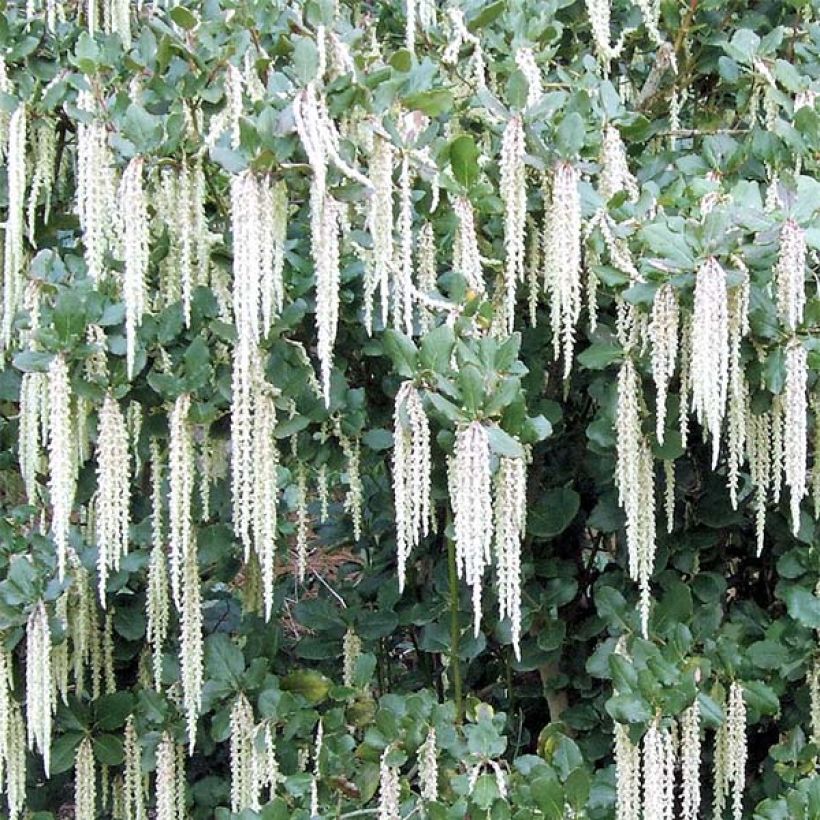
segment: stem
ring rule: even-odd
[[[450,605],[450,671],[452,675],[454,695],[456,710],[456,721],[460,724],[463,714],[462,684],[459,654],[460,627],[459,622],[459,589],[457,573],[455,546],[453,539],[447,537],[445,532],[447,547]],[[448,512],[447,525],[450,525],[450,516]]]

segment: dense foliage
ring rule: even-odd
[[[715,0],[475,0],[386,2],[230,0],[32,0],[4,3],[0,21],[0,203],[4,214],[0,377],[0,781],[8,817],[147,818],[469,817],[520,818],[820,818],[820,597],[820,378],[820,182],[820,18],[813,0],[742,2]]]

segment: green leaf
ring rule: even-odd
[[[789,616],[808,628],[815,629],[820,629],[820,600],[813,591],[798,585],[790,585],[778,592],[786,604]]]
[[[489,810],[495,800],[500,797],[496,781],[494,776],[489,774],[482,774],[477,779],[470,795],[471,800],[480,810],[485,811]]]
[[[530,783],[530,790],[538,808],[548,820],[562,820],[565,816],[565,803],[563,789],[557,778],[553,773],[548,776],[539,776]]]
[[[776,641],[768,640],[753,642],[747,648],[746,652],[748,660],[754,665],[759,668],[769,670],[779,668],[787,662],[789,655],[787,648],[782,644]]]
[[[569,160],[576,159],[584,145],[585,137],[585,129],[584,120],[578,112],[571,112],[563,118],[556,132],[556,148],[563,159]]]
[[[450,142],[449,154],[451,166],[454,178],[468,191],[477,180],[479,175],[478,159],[480,152],[473,138],[467,135],[462,135]]]
[[[225,633],[216,633],[207,638],[205,646],[205,664],[208,675],[219,681],[235,683],[246,667],[242,652]]]
[[[435,89],[427,91],[407,95],[403,100],[405,107],[411,110],[417,110],[431,117],[437,117],[450,111],[453,106],[453,97],[450,91],[443,89]]]
[[[749,707],[756,710],[762,714],[774,715],[778,712],[780,707],[778,697],[772,688],[765,684],[759,681],[743,681],[744,700]]]
[[[85,314],[85,303],[80,294],[75,290],[66,289],[61,291],[57,299],[54,309],[52,321],[60,343],[65,346],[69,346],[84,334],[86,321]]]
[[[475,32],[496,20],[505,10],[507,0],[496,0],[496,2],[488,3],[482,6],[481,10],[469,21],[467,27],[470,32]]]
[[[292,37],[293,47],[291,61],[296,77],[303,86],[316,78],[319,66],[319,57],[316,44],[312,38],[295,35]]]
[[[124,726],[127,717],[133,711],[134,703],[132,695],[128,692],[115,692],[98,698],[94,703],[94,710],[96,717],[96,727],[106,732],[110,732],[119,729]]]
[[[619,345],[615,343],[595,342],[578,354],[577,360],[582,367],[592,370],[603,370],[611,364],[620,361],[623,356],[623,348]]]
[[[124,758],[123,743],[120,737],[110,734],[103,734],[92,738],[92,744],[94,755],[99,763],[110,766],[115,766],[121,764]]]
[[[51,752],[50,775],[56,775],[61,774],[70,770],[74,767],[76,750],[83,738],[83,734],[79,732],[67,732],[53,739],[51,746]]]
[[[513,458],[524,458],[524,450],[521,444],[513,437],[496,425],[492,425],[487,428],[488,438],[492,451],[498,455]]]
[[[27,350],[19,353],[15,354],[12,361],[15,368],[23,372],[48,372],[51,362],[54,358],[54,354],[43,351],[37,351]]]
[[[484,382],[482,372],[473,364],[466,364],[460,370],[458,376],[458,384],[465,413],[471,417],[475,417],[478,413],[483,404],[484,396]]]
[[[183,6],[175,6],[170,10],[169,15],[175,24],[187,31],[194,29],[198,24],[198,20],[194,14],[188,9]]]
[[[133,143],[138,153],[145,153],[156,147],[160,140],[162,132],[162,123],[160,118],[147,112],[142,106],[132,103],[128,108],[122,123],[121,129],[124,136]],[[181,6],[177,6],[176,10],[188,11]]]
[[[393,446],[393,436],[392,432],[383,428],[373,428],[365,433],[362,437],[363,443],[370,449],[376,451],[381,451],[389,449]]]
[[[398,374],[406,378],[414,377],[416,371],[418,358],[418,351],[412,340],[405,335],[393,329],[386,329],[383,335],[383,342],[385,350],[396,368]]]
[[[580,497],[576,491],[567,487],[556,487],[544,492],[529,512],[527,520],[527,531],[538,538],[553,538],[562,533],[568,527],[575,517],[580,507]]]
[[[442,375],[447,374],[450,369],[450,361],[455,342],[455,335],[452,327],[443,323],[427,333],[422,339],[419,354],[419,361],[423,367]]]
[[[304,696],[312,705],[317,705],[326,699],[332,683],[326,676],[315,670],[304,669],[296,671],[284,677],[281,681],[281,690]]]
[[[639,695],[635,693],[619,693],[611,697],[606,701],[605,708],[607,712],[613,719],[620,723],[630,724],[647,722],[651,719],[653,714],[649,704]]]

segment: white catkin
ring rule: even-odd
[[[640,816],[641,800],[641,762],[640,747],[632,743],[627,725],[615,722],[614,727],[614,750],[616,773],[616,820],[634,820]]]
[[[509,118],[502,139],[500,165],[500,192],[504,205],[504,236],[505,258],[504,278],[505,286],[505,303],[508,333],[513,333],[514,326],[517,283],[524,280],[524,266],[527,196],[524,159],[526,145],[522,118],[519,114]]]
[[[521,606],[521,546],[526,528],[527,495],[527,471],[524,459],[501,457],[495,478],[495,502],[494,511],[497,588],[500,620],[506,617],[510,618],[512,643],[516,658],[520,660]]]
[[[156,802],[156,820],[178,820],[177,813],[178,798],[177,794],[178,782],[176,767],[177,757],[175,745],[170,735],[166,731],[161,738],[156,750],[156,780],[155,784]]]
[[[361,640],[355,632],[352,627],[348,627],[343,639],[343,686],[351,688],[354,686],[354,682],[357,664],[361,654],[362,646]]]
[[[639,7],[642,13],[647,31],[655,44],[660,46],[663,41],[663,38],[659,31],[660,11],[660,0],[634,0],[635,5]]]
[[[395,158],[395,150],[391,142],[383,136],[376,134],[373,139],[373,148],[370,159],[370,176],[373,192],[369,200],[367,218],[367,227],[371,235],[373,245],[370,281],[366,283],[366,325],[368,330],[372,330],[372,300],[377,287],[380,295],[381,321],[385,326],[388,319],[390,274],[393,263],[394,254],[393,243],[394,214],[393,207],[393,185],[392,176]]]
[[[203,648],[201,594],[195,545],[191,544],[183,559],[181,586],[182,603],[179,652],[183,695],[183,703],[186,719],[189,753],[193,753],[196,737],[196,723],[201,707],[201,697],[203,682]]]
[[[669,383],[674,373],[677,356],[679,329],[679,307],[675,289],[670,284],[664,284],[656,292],[653,302],[649,327],[649,336],[651,343],[651,355],[652,369],[656,390],[656,435],[659,443],[663,444],[666,423],[666,402]]]
[[[811,731],[810,738],[811,742],[816,746],[820,746],[820,659],[816,658],[812,661],[812,666],[808,676],[808,686],[810,698],[810,727]]]
[[[727,430],[728,437],[727,456],[727,483],[733,509],[737,509],[737,493],[740,480],[740,470],[743,460],[746,443],[746,421],[749,392],[741,357],[741,345],[742,339],[748,331],[749,281],[747,274],[742,285],[729,291],[729,372]]]
[[[671,534],[674,528],[675,497],[676,493],[675,462],[670,459],[665,459],[663,463],[665,483],[664,504],[665,515],[667,524],[667,533]]]
[[[691,380],[692,408],[712,443],[712,466],[716,468],[720,446],[720,431],[725,412],[729,374],[729,337],[728,300],[725,271],[714,257],[709,257],[698,270],[696,279],[692,328]]]
[[[45,119],[38,122],[35,128],[33,138],[33,166],[30,183],[27,210],[27,233],[30,244],[36,247],[36,238],[35,234],[37,209],[41,196],[43,201],[42,220],[44,224],[48,224],[50,213],[53,182],[56,163],[57,143],[55,123],[51,120]]]
[[[84,91],[79,94],[77,104],[79,108],[91,114],[91,121],[77,123],[77,211],[82,231],[85,250],[85,259],[89,277],[96,283],[101,279],[104,273],[104,254],[111,249],[117,236],[116,173],[109,145],[106,125],[101,118],[91,92]]]
[[[122,243],[124,266],[122,289],[126,312],[126,357],[128,378],[133,378],[136,344],[136,335],[146,309],[147,297],[146,286],[150,254],[149,223],[146,194],[143,185],[143,171],[144,159],[138,155],[130,161],[123,174],[119,189],[120,220],[123,226]]]
[[[61,581],[64,577],[68,545],[70,518],[74,500],[76,467],[73,455],[71,413],[71,391],[67,364],[62,354],[58,354],[53,359],[49,367],[48,381],[49,393],[48,399],[49,411],[49,487],[52,509],[52,529],[58,557],[58,577]]]
[[[105,607],[106,583],[109,571],[118,571],[121,559],[128,551],[130,516],[130,462],[128,437],[124,417],[116,400],[108,393],[100,410],[96,459],[97,463],[97,512],[96,527],[98,554],[98,579],[100,603]]]
[[[394,276],[393,289],[394,293],[393,326],[402,330],[407,335],[412,335],[413,329],[414,274],[413,269],[413,208],[412,189],[413,175],[409,153],[405,152],[400,166],[399,185],[399,212],[398,225],[399,241],[396,247],[396,258],[393,264]]]
[[[637,181],[629,169],[628,160],[626,150],[618,129],[612,125],[607,125],[604,130],[601,159],[601,170],[599,184],[599,192],[606,203],[614,196],[623,191],[627,193],[629,199],[633,201],[638,198],[639,190]]]
[[[419,748],[417,753],[418,763],[418,775],[421,798],[426,801],[434,801],[438,799],[438,749],[435,729],[431,727],[428,731],[425,740]]]
[[[28,747],[32,750],[36,749],[42,756],[46,777],[49,777],[53,711],[56,705],[52,667],[51,636],[47,612],[43,601],[39,601],[30,612],[26,628],[26,722]]]
[[[235,700],[230,713],[230,765],[231,787],[231,812],[238,813],[246,809],[255,810],[259,807],[258,796],[253,767],[253,748],[255,728],[252,707],[244,694],[240,693]]]
[[[394,417],[393,484],[396,521],[396,533],[399,588],[402,592],[405,584],[406,564],[410,552],[428,533],[431,510],[431,476],[432,464],[429,423],[424,410],[420,393],[410,381],[405,381],[396,395]]]
[[[123,816],[131,820],[146,820],[147,816],[143,787],[142,760],[140,741],[135,728],[134,715],[129,715],[126,721],[124,736],[124,772],[123,795],[124,811]]]
[[[8,201],[3,248],[3,293],[1,350],[11,347],[14,317],[19,307],[23,291],[25,200],[27,170],[26,159],[27,113],[25,105],[20,104],[10,116],[8,128],[8,147],[6,153],[7,185],[7,197]]]
[[[727,778],[731,785],[733,820],[742,820],[743,814],[742,803],[746,780],[745,772],[748,753],[746,735],[746,710],[742,686],[734,680],[730,687],[726,723],[727,773]]]
[[[682,809],[681,820],[698,820],[701,801],[700,767],[701,760],[700,713],[699,701],[696,699],[683,713],[680,724],[681,730],[681,787]]]
[[[643,755],[644,761],[643,777],[644,783],[643,820],[674,820],[674,777],[675,755],[674,741],[670,730],[659,726],[659,718],[650,724],[643,741]]]
[[[783,399],[784,418],[783,429],[783,461],[786,486],[790,488],[790,509],[793,535],[797,536],[800,526],[800,509],[801,503],[807,492],[807,381],[808,371],[807,352],[804,346],[796,339],[787,344],[785,355],[786,363],[786,372]]]
[[[482,584],[486,566],[490,563],[493,532],[493,514],[491,490],[490,448],[487,428],[477,420],[456,432],[455,451],[449,462],[448,478],[450,502],[454,517],[455,546],[458,574],[471,587],[474,617],[474,632],[477,637],[480,628]]]
[[[30,504],[36,504],[39,493],[38,475],[43,469],[43,446],[47,443],[48,433],[48,409],[47,402],[49,389],[47,373],[33,371],[22,374],[20,393],[19,429],[18,446],[20,472],[26,489],[26,498]],[[45,436],[42,434],[45,426]]]
[[[307,487],[307,477],[304,465],[299,464],[296,471],[296,480],[297,492],[296,507],[297,519],[296,550],[297,578],[300,583],[304,583],[307,574],[308,554],[308,533],[310,521],[308,508]]]
[[[780,232],[780,250],[774,273],[777,308],[781,320],[789,330],[794,331],[802,322],[806,302],[805,279],[807,249],[804,231],[794,219],[786,219]]]
[[[156,691],[161,691],[162,664],[162,649],[167,637],[170,618],[169,603],[169,583],[163,524],[163,489],[162,460],[158,442],[156,438],[150,440],[151,462],[151,504],[152,548],[149,560],[147,589],[146,594],[146,633],[152,654],[153,684]]]
[[[169,428],[170,432],[168,462],[169,467],[168,519],[169,525],[170,583],[174,601],[178,609],[182,610],[181,582],[182,568],[185,557],[193,548],[193,520],[191,507],[194,484],[195,459],[191,426],[188,419],[190,408],[190,396],[182,393],[175,401],[169,417]]]
[[[75,820],[95,820],[97,813],[97,800],[96,777],[92,745],[90,737],[84,737],[78,746],[75,759]]]
[[[534,106],[540,99],[543,94],[543,86],[540,71],[535,60],[533,52],[530,48],[525,47],[517,49],[515,57],[516,64],[518,68],[524,76],[528,85],[528,90],[526,104],[526,109]]]
[[[563,357],[563,373],[565,380],[569,376],[572,366],[576,327],[580,314],[582,298],[581,277],[581,212],[578,171],[571,163],[562,161],[555,166],[552,183],[552,195],[545,217],[544,243],[545,287],[550,299],[551,319],[554,358]]]
[[[771,446],[772,412],[757,414],[752,413],[747,404],[746,425],[746,446],[752,484],[755,488],[756,536],[757,554],[761,554],[764,544],[766,509],[766,504],[772,480],[772,453]]]
[[[813,461],[811,479],[813,507],[815,519],[820,519],[820,390],[815,390],[812,405],[814,417],[813,454]]]
[[[353,539],[358,542],[361,538],[361,533],[363,514],[363,489],[360,472],[360,444],[358,439],[352,439],[341,434],[340,428],[336,430],[346,462],[346,472],[349,489],[345,497],[344,506],[345,511],[350,514],[353,530]]]
[[[453,261],[454,269],[463,276],[469,288],[479,295],[483,294],[485,290],[481,259],[478,244],[474,213],[472,205],[466,197],[460,196],[453,201],[453,210],[457,218],[457,225],[453,248]]]
[[[378,820],[400,820],[401,816],[400,809],[400,783],[398,770],[388,764],[387,759],[392,747],[388,746],[383,752],[380,760],[379,779]]]

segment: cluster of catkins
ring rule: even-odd
[[[701,778],[703,729],[700,702],[697,697],[677,719],[658,715],[653,718],[640,741],[634,743],[627,725],[615,722],[614,727],[614,750],[616,773],[616,820],[634,820],[639,817],[649,820],[697,820],[701,816],[702,790]],[[732,680],[724,707],[724,716],[714,735],[712,786],[713,817],[721,818],[729,800],[734,820],[742,819],[747,762],[746,709],[742,684]],[[616,647],[616,654],[625,655],[623,638]]]
[[[277,526],[277,389],[266,376],[264,340],[285,304],[289,206],[287,184],[270,174],[244,170],[230,178],[230,218],[234,255],[231,281],[209,260],[214,241],[206,209],[208,152],[225,133],[237,148],[245,103],[265,94],[252,60],[225,68],[225,106],[206,123],[201,111],[188,112],[187,134],[199,149],[160,166],[147,156],[133,156],[121,170],[114,152],[104,90],[92,79],[76,99],[76,207],[88,276],[96,285],[114,281],[125,305],[126,373],[132,379],[145,363],[137,335],[145,314],[178,302],[189,325],[195,287],[211,286],[224,320],[233,322],[230,476],[234,527],[248,563],[259,568],[264,614],[272,616]],[[695,271],[694,306],[688,314],[676,285],[659,285],[649,315],[618,298],[618,335],[625,351],[618,378],[617,478],[620,501],[625,511],[629,570],[640,586],[642,630],[647,635],[655,544],[655,468],[639,364],[647,347],[655,390],[655,438],[665,441],[667,394],[677,371],[680,391],[679,430],[686,446],[690,412],[697,417],[717,467],[723,447],[732,504],[739,503],[739,470],[747,461],[754,490],[759,551],[764,545],[766,507],[788,489],[793,532],[800,528],[801,503],[807,494],[807,353],[799,332],[804,319],[807,248],[804,227],[789,217],[782,222],[772,288],[786,340],[784,388],[767,409],[753,408],[743,362],[743,341],[748,332],[750,275],[740,257],[704,258]],[[355,68],[347,47],[334,32],[318,27],[318,74],[292,96],[293,123],[309,167],[310,246],[315,275],[317,392],[330,407],[343,252],[357,253],[364,265],[364,316],[368,330],[389,324],[412,336],[459,315],[462,308],[438,295],[436,241],[432,224],[414,210],[416,182],[430,186],[433,212],[440,206],[438,168],[421,136],[429,121],[418,112],[406,113],[390,133],[375,122],[333,121],[325,95],[326,83]],[[476,296],[494,299],[498,318],[488,332],[503,336],[515,329],[519,284],[529,282],[531,318],[542,293],[548,300],[554,355],[566,380],[571,374],[580,318],[585,302],[594,328],[596,276],[582,266],[587,238],[599,231],[610,262],[636,284],[644,281],[614,220],[603,205],[584,226],[581,205],[582,165],[562,158],[543,173],[543,227],[528,212],[526,116],[544,94],[540,71],[531,50],[521,47],[514,58],[528,85],[526,106],[500,123],[499,192],[503,208],[504,260],[496,287],[489,287],[481,224],[466,192],[450,195],[455,222],[452,265]],[[21,389],[19,466],[30,503],[44,503],[36,476],[45,467],[59,578],[73,581],[59,602],[69,641],[53,648],[45,603],[33,607],[27,625],[26,741],[48,760],[52,715],[71,675],[78,692],[113,685],[110,612],[101,624],[87,571],[78,560],[70,538],[79,470],[88,457],[87,400],[72,393],[70,357],[58,352],[45,373],[25,373]],[[158,689],[172,601],[180,620],[180,701],[187,717],[189,747],[194,743],[203,677],[201,593],[197,567],[194,498],[207,510],[213,453],[205,431],[192,421],[192,396],[182,393],[168,411],[169,445],[165,460],[156,439],[151,445],[153,541],[148,574],[147,615],[153,683]],[[526,515],[526,460],[491,455],[489,421],[475,420],[458,427],[448,468],[457,570],[472,590],[476,631],[480,625],[482,586],[487,567],[495,562],[500,616],[510,618],[516,655],[520,639],[520,550]],[[40,293],[27,279],[26,234],[33,245],[36,211],[48,222],[57,160],[56,123],[42,117],[33,124],[23,102],[0,121],[8,184],[3,260],[0,350],[36,345]],[[97,414],[95,461],[98,488],[84,522],[98,549],[98,599],[105,608],[107,581],[129,550],[130,488],[141,467],[134,453],[140,419],[109,389]],[[407,381],[396,396],[393,466],[399,582],[403,588],[408,557],[431,526],[431,436],[421,387]],[[20,814],[22,712],[12,696],[8,658],[0,654],[0,764],[11,814]],[[267,736],[248,729],[238,700],[235,721],[246,733],[235,738],[235,806],[255,807],[262,786],[274,787]],[[645,817],[661,816],[671,752],[668,727],[652,724],[643,748]],[[610,123],[604,131],[597,190],[603,203],[623,191],[633,201],[640,195],[618,129]],[[487,66],[479,39],[452,8],[445,63],[456,63],[465,48],[476,87],[487,88]],[[132,37],[129,3],[90,0],[80,8],[88,28],[117,34],[128,48]],[[158,817],[171,818],[177,811],[180,756],[170,738],[158,748]],[[347,503],[358,539],[363,521],[358,441],[345,435],[337,418],[332,425],[344,453],[350,490]],[[608,0],[586,1],[601,71],[621,52],[626,31],[613,44]],[[304,579],[308,563],[307,469],[297,466],[297,573]],[[93,758],[85,741],[77,748],[78,810],[83,818],[94,814]],[[433,3],[408,2],[406,46],[414,50],[416,29],[436,18]],[[737,726],[728,732],[719,783],[738,785]],[[105,334],[91,327],[88,340],[100,353],[86,362],[88,377],[106,383]],[[66,16],[60,0],[30,1],[27,13],[43,15],[50,31]],[[334,198],[332,186],[340,177],[366,190],[366,204],[357,207]],[[366,173],[343,155],[341,139],[356,135],[370,156]],[[152,243],[160,230],[167,232],[168,252],[159,264],[159,287],[150,288]],[[660,43],[658,3],[637,3],[652,39]],[[624,782],[635,782],[636,754],[619,735]],[[665,464],[668,527],[674,524],[674,464]],[[19,344],[14,321],[20,308],[30,312],[30,329]],[[384,761],[383,816],[393,816],[389,769]],[[356,221],[368,230],[372,243],[364,248],[348,229]],[[820,471],[815,460],[812,488],[816,513],[820,508]],[[126,773],[122,800],[138,801],[137,790]],[[0,57],[0,91],[15,93]],[[319,495],[323,511],[327,505],[326,473],[320,472]],[[739,707],[730,695],[728,726]]]

